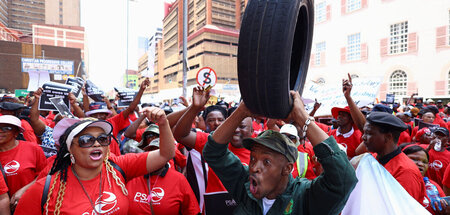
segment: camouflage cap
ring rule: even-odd
[[[284,155],[290,163],[295,163],[298,155],[298,150],[294,143],[286,137],[280,133],[272,130],[268,130],[263,132],[255,138],[247,138],[243,140],[244,147],[250,151],[254,143],[262,145]]]

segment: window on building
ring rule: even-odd
[[[322,52],[325,52],[326,48],[326,42],[321,42],[316,44],[316,50],[314,62],[314,65],[321,65],[322,62],[321,55]]]
[[[408,51],[408,21],[407,21],[399,23],[395,24],[394,24],[390,26],[390,34],[389,49],[389,53],[392,54],[404,53]]]
[[[360,33],[356,33],[356,34],[349,35],[347,39],[347,49],[346,53],[347,55],[346,57],[347,61],[358,60],[362,59],[361,58],[361,44]]]
[[[356,10],[361,9],[361,0],[347,0],[347,12],[351,12]]]
[[[450,45],[450,9],[449,11],[449,19],[448,32],[448,45]]]
[[[407,73],[401,70],[395,70],[390,77],[389,82],[389,91],[392,95],[393,94],[401,96],[406,96],[407,94]]]
[[[326,21],[326,1],[322,1],[322,2],[317,3],[315,9],[315,22],[318,23],[325,21]]]

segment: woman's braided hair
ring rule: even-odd
[[[66,141],[71,131],[80,125],[88,121],[93,121],[90,119],[88,120],[83,120],[74,124],[68,128],[66,130],[63,135],[59,139],[60,147],[57,154],[49,174],[52,175],[56,174],[53,180],[53,182],[48,194],[45,209],[45,213],[48,214],[48,207],[52,193],[55,187],[56,181],[59,177],[60,184],[56,200],[54,214],[60,214],[60,210],[65,193],[66,188],[67,176],[68,171],[71,164],[69,152]],[[104,159],[104,163],[106,167],[109,185],[111,188],[111,183],[109,179],[109,172],[114,179],[116,183],[121,189],[124,195],[128,196],[128,192],[124,184],[121,179],[117,176],[116,172],[108,160],[109,158],[109,149]]]

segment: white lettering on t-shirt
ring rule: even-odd
[[[276,199],[267,199],[265,196],[262,200],[263,204],[263,215],[266,215],[267,213],[270,209],[274,203]]]

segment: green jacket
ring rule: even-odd
[[[322,174],[312,181],[304,178],[298,178],[294,179],[290,176],[287,187],[283,194],[277,197],[276,200],[266,215],[295,214],[309,214],[313,215],[332,214],[339,214],[343,208],[350,194],[357,182],[357,179],[353,168],[350,164],[345,153],[339,149],[334,137],[330,137],[314,147],[315,154],[322,166],[324,171]],[[249,176],[248,167],[241,164],[240,159],[228,150],[228,144],[217,144],[210,135],[203,151],[203,155],[206,161],[238,204],[234,214],[262,214],[262,200],[255,199],[249,190]]]

